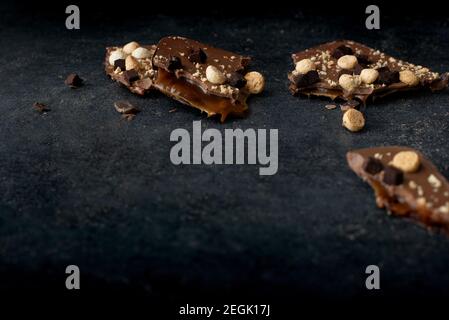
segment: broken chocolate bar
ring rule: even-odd
[[[435,166],[419,152],[411,148],[396,146],[382,147],[354,150],[347,153],[347,160],[350,167],[356,174],[369,183],[374,190],[377,204],[380,208],[385,208],[392,213],[399,216],[407,216],[415,219],[429,226],[440,226],[449,231],[449,183],[439,172]]]
[[[159,41],[153,60],[154,66],[158,68],[157,76],[153,85],[162,92],[178,101],[206,112],[208,116],[221,115],[221,121],[225,120],[228,115],[243,115],[247,108],[246,100],[250,94],[248,88],[245,87],[246,82],[244,78],[235,74],[244,74],[251,59],[186,38],[174,36],[164,37]]]
[[[130,91],[139,95],[144,95],[152,89],[153,83],[156,76],[156,72],[153,68],[152,59],[157,46],[154,45],[148,45],[135,48],[133,52],[127,54],[124,50],[125,47],[110,47],[106,48],[105,67],[106,74],[116,81],[128,88]],[[137,47],[139,45],[135,43]]]
[[[323,44],[291,55],[296,69],[289,73],[288,77],[290,81],[290,90],[294,95],[298,94],[330,97],[332,100],[339,98],[346,100],[357,99],[365,103],[369,97],[382,97],[395,92],[405,91],[423,88],[429,88],[433,91],[442,90],[448,86],[449,78],[449,73],[440,74],[433,72],[427,68],[400,60],[374,49],[368,47],[362,44],[347,40],[340,40]]]

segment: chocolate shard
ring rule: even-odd
[[[35,102],[33,105],[34,109],[40,113],[44,113],[49,111],[51,110],[48,106],[44,104],[39,102]]]
[[[83,80],[75,73],[71,73],[73,74],[69,74],[66,79],[65,82],[66,85],[71,87],[72,88],[77,88],[83,85]]]
[[[244,84],[244,79],[233,78],[233,74],[246,72],[247,66],[250,62],[250,58],[204,44],[194,40],[176,36],[171,36],[160,39],[153,60],[154,66],[158,68],[158,74],[153,85],[160,91],[178,101],[206,112],[209,116],[220,115],[223,122],[230,113],[237,116],[243,115],[248,108],[246,102],[249,93]],[[206,72],[208,66],[213,66],[229,78],[221,84],[209,82]],[[173,56],[176,56],[177,60],[173,62]]]
[[[293,65],[304,59],[309,59],[313,61],[320,76],[320,81],[306,87],[297,79],[295,69],[288,74],[290,82],[290,91],[295,95],[300,94],[310,96],[324,96],[333,99],[350,100],[356,98],[364,103],[370,98],[382,97],[394,93],[413,89],[426,88],[436,91],[447,88],[449,80],[449,75],[436,73],[425,67],[419,66],[393,57],[374,49],[350,40],[337,40],[292,54]],[[365,68],[376,69],[380,72],[375,82],[368,84],[361,81],[354,90],[344,90],[339,83],[339,78],[343,74],[359,75]],[[344,55],[354,55],[358,62],[352,70],[342,70],[338,65],[338,59]],[[399,71],[410,71],[415,80],[405,80],[400,82]]]
[[[383,182],[389,185],[399,185],[403,183],[403,172],[400,170],[396,168],[391,166],[387,166],[384,170]]]
[[[364,162],[363,166],[363,170],[368,173],[373,175],[378,173],[382,171],[384,167],[381,161],[373,157],[368,157]]]
[[[109,62],[109,58],[112,52],[123,49],[123,47],[110,47],[106,48],[106,54],[104,63],[105,67],[105,71],[108,76],[112,79],[125,86],[132,92],[139,95],[145,95],[153,89],[153,82],[157,74],[157,70],[153,69],[152,58],[154,53],[156,49],[156,45],[141,45],[151,53],[150,58],[144,59],[136,59],[139,67],[136,71],[138,75],[137,80],[131,81],[126,77],[126,67],[119,69],[115,66],[117,59],[112,66]]]
[[[430,226],[440,226],[449,232],[449,184],[447,180],[430,161],[420,152],[411,148],[400,146],[386,146],[353,150],[347,153],[346,157],[350,168],[365,181],[371,185],[375,193],[377,205],[396,215],[410,217]],[[402,161],[406,161],[408,157],[400,157],[399,154],[410,153],[416,154],[420,164],[415,171],[403,171],[389,164],[397,163],[397,159],[401,158]],[[381,166],[371,159],[380,161],[384,169],[374,175],[368,171],[377,172]],[[401,162],[402,167],[407,168],[407,163]],[[412,158],[408,158],[410,162]]]
[[[134,115],[141,111],[128,101],[124,100],[121,100],[119,101],[114,102],[114,106],[117,112],[122,113],[120,114],[125,114],[129,115],[130,114]]]

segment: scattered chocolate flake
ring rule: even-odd
[[[363,165],[363,170],[368,173],[373,175],[378,173],[382,171],[383,169],[383,165],[381,161],[373,157],[368,157],[365,161]]]
[[[117,112],[127,115],[134,115],[141,111],[133,105],[128,101],[124,100],[119,100],[121,101],[116,101],[114,104],[115,110],[116,108]]]
[[[182,67],[182,64],[180,58],[175,56],[171,56],[168,63],[168,70],[172,71],[183,68]]]
[[[50,111],[51,109],[47,107],[48,106],[42,103],[37,102],[33,104],[33,106],[38,112],[42,113]]]
[[[306,87],[315,83],[319,82],[320,80],[318,72],[316,70],[312,70],[304,74],[300,74],[296,75],[294,79],[295,83],[298,87]]]
[[[378,83],[388,85],[395,83],[400,82],[399,77],[399,72],[395,71],[391,71],[388,67],[382,67],[377,70],[379,73],[378,80],[377,78],[376,83]]]
[[[336,108],[337,108],[337,106],[332,104],[329,104],[324,107],[328,110],[332,110]]]
[[[123,71],[127,70],[126,69],[125,59],[118,59],[114,61],[114,70],[118,68],[119,68]]]
[[[125,77],[129,83],[131,83],[137,80],[139,80],[139,76],[136,70],[132,69],[124,72]]]
[[[233,72],[235,73],[232,73],[229,79],[229,84],[234,87],[239,88],[241,88],[245,86],[247,82],[243,75],[237,72]]]
[[[170,109],[169,112],[170,113],[172,113],[177,111],[177,108],[172,108],[174,109]]]
[[[353,50],[349,47],[344,45],[342,45],[338,47],[332,52],[332,57],[336,59],[338,59],[341,57],[345,55],[351,55],[353,54]]]
[[[383,182],[389,185],[399,185],[403,183],[403,172],[400,170],[396,168],[391,166],[387,166],[384,171]]]
[[[205,52],[200,48],[196,49],[193,49],[189,55],[188,56],[189,61],[190,61],[193,63],[205,63],[207,59],[207,56]]]
[[[82,79],[75,73],[71,73],[73,74],[69,74],[66,79],[65,82],[66,85],[71,87],[72,88],[77,88],[83,85],[83,79]]]
[[[122,114],[122,119],[129,121],[131,121],[135,118],[135,114]]]

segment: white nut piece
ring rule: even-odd
[[[151,52],[147,49],[143,47],[139,47],[132,51],[132,55],[133,57],[138,59],[149,58],[151,57]]]
[[[309,73],[308,72],[316,69],[316,67],[314,63],[309,59],[302,59],[296,63],[295,70],[300,73],[303,74]]]
[[[343,115],[343,126],[349,130],[349,131],[356,132],[362,130],[365,125],[365,119],[363,113],[355,109],[348,109]]]
[[[412,151],[401,151],[396,154],[390,164],[391,165],[407,173],[410,173],[415,172],[419,169],[420,163],[420,159],[417,153]]]
[[[137,60],[132,56],[127,56],[125,60],[125,64],[126,70],[137,69],[135,70],[139,69],[139,64]]]
[[[215,66],[209,65],[206,69],[206,76],[207,80],[213,84],[223,84],[226,80],[226,76],[217,68]]]
[[[124,59],[126,58],[126,54],[120,49],[118,49],[110,53],[109,60],[108,60],[110,65],[114,65],[115,60]]]
[[[345,55],[341,57],[340,57],[337,62],[338,66],[343,69],[352,69],[356,66],[357,62],[358,62],[356,57],[353,55]]]
[[[363,69],[360,74],[360,81],[366,84],[370,84],[374,83],[377,79],[379,75],[379,73],[377,70],[369,68],[370,69]]]
[[[132,52],[136,49],[140,47],[139,43],[138,43],[134,41],[128,43],[123,47],[123,51],[127,54],[132,54]]]
[[[263,75],[258,72],[254,71],[251,71],[246,74],[244,78],[245,78],[247,82],[246,85],[246,89],[252,94],[257,94],[261,93],[264,89],[265,85],[265,80],[263,76]]]
[[[400,81],[408,85],[409,86],[415,86],[419,84],[419,80],[417,76],[412,71],[408,70],[402,70],[404,71],[400,71],[399,75]]]
[[[356,75],[355,75],[344,74],[340,76],[339,81],[339,85],[344,89],[349,92],[351,92],[355,90],[360,84],[360,77]]]

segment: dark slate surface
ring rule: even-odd
[[[52,293],[64,291],[65,266],[76,263],[82,271],[82,286],[91,292],[102,289],[124,289],[153,298],[185,300],[189,297],[228,297],[234,295],[263,297],[268,302],[305,293],[315,297],[348,299],[364,294],[364,268],[370,264],[380,265],[382,292],[369,295],[395,296],[400,294],[447,296],[449,286],[449,237],[431,232],[406,220],[389,217],[385,211],[376,208],[372,191],[349,170],[345,162],[345,154],[349,149],[387,144],[407,145],[422,150],[449,178],[448,92],[432,95],[426,92],[380,100],[366,109],[367,128],[357,135],[341,129],[341,111],[324,109],[327,100],[291,97],[287,89],[286,73],[291,69],[290,53],[336,38],[350,38],[439,71],[449,71],[449,19],[438,18],[422,28],[422,20],[392,17],[383,20],[381,32],[363,29],[363,19],[303,14],[226,17],[218,15],[189,17],[158,15],[123,21],[85,15],[80,31],[66,31],[63,16],[20,15],[3,6],[0,33],[1,120],[0,137],[0,289],[20,288],[45,289]],[[250,100],[251,114],[245,119],[228,121],[222,124],[156,93],[144,98],[134,96],[105,77],[102,65],[105,46],[135,41],[155,44],[160,37],[171,34],[182,35],[254,57],[253,67],[265,74],[267,81],[265,93]],[[194,120],[202,120],[203,128],[279,128],[279,170],[276,176],[260,177],[256,166],[173,166],[169,160],[170,132],[176,128],[190,129]],[[131,122],[122,121],[112,105],[117,99],[127,99],[142,108],[142,112]],[[72,90],[63,85],[64,76],[74,71],[87,81],[83,88]],[[46,102],[53,111],[41,115],[31,108],[34,101]]]

